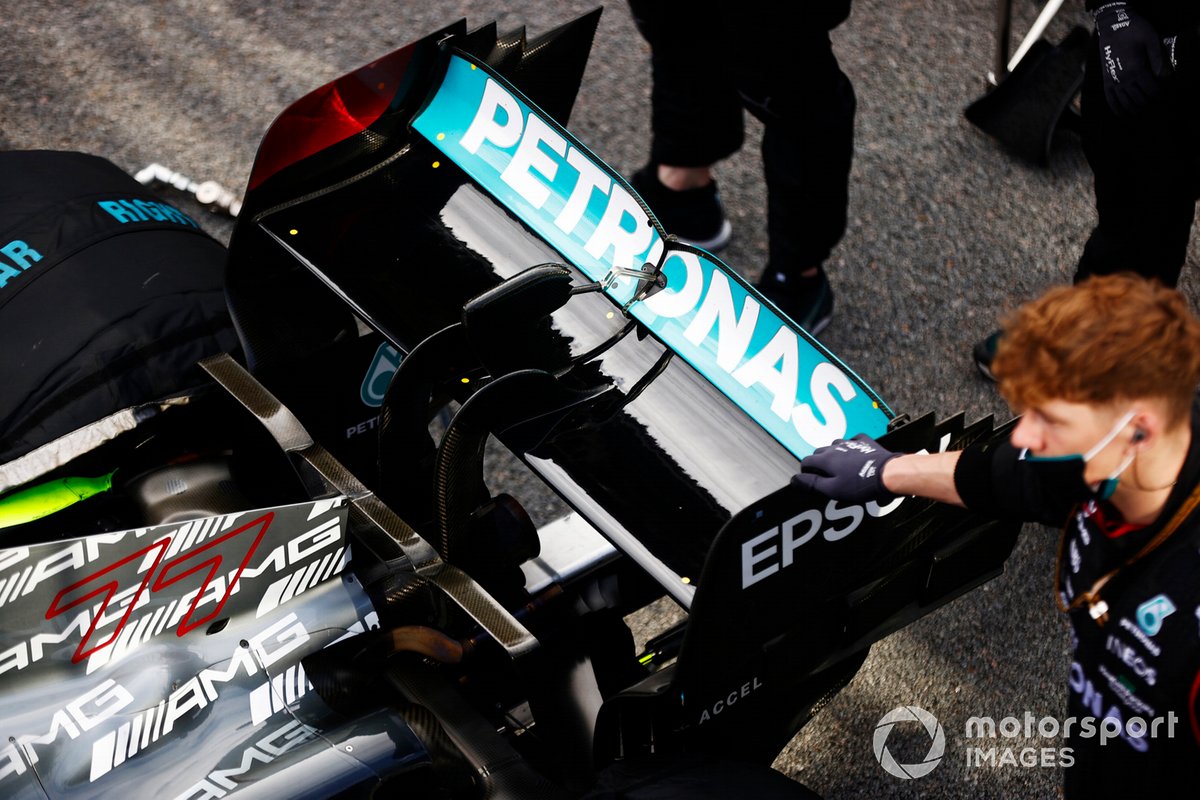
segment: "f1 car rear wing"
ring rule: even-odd
[[[434,451],[449,475],[447,448],[429,441],[427,431],[402,432],[396,420],[440,395],[472,406],[475,417],[496,421],[492,432],[591,523],[660,582],[683,607],[690,607],[720,531],[741,514],[786,487],[801,458],[829,441],[862,432],[880,438],[893,426],[893,413],[872,388],[713,255],[674,241],[628,184],[562,127],[583,65],[562,55],[588,38],[595,18],[582,18],[532,44],[500,47],[494,28],[423,40],[402,60],[403,80],[376,76],[390,97],[377,121],[345,140],[283,168],[251,189],[231,250],[230,297],[240,327],[283,315],[285,328],[303,320],[318,329],[336,317],[339,309],[307,302],[303,294],[339,297],[348,311],[386,338],[399,364],[380,406],[379,454],[414,452],[402,475],[380,474],[379,493],[419,530],[463,515],[418,496],[434,483]],[[321,374],[308,362],[282,382],[264,381],[292,408],[301,402],[284,384]],[[516,382],[546,394],[523,411]],[[568,286],[548,305],[540,288],[565,280]],[[834,538],[851,511],[834,507],[830,523]],[[555,60],[574,65],[548,80],[543,66]],[[859,519],[878,520],[880,535],[896,521],[859,510]],[[271,276],[287,274],[287,295],[270,298],[280,284]],[[292,342],[274,341],[278,351],[312,333],[301,328]],[[311,287],[298,293],[295,272],[303,272]],[[273,349],[244,342],[250,355]],[[505,313],[475,313],[492,302]]]
[[[413,122],[414,128],[594,282],[629,315],[687,361],[799,459],[835,439],[861,433],[882,435],[892,414],[875,391],[714,255],[670,240],[648,207],[625,181],[485,63],[456,52],[449,56],[442,82]]]

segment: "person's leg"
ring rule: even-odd
[[[832,315],[832,294],[822,265],[845,232],[856,101],[851,83],[838,65],[825,24],[834,24],[844,18],[844,13],[798,25],[782,19],[777,5],[763,0],[748,0],[753,10],[741,18],[763,20],[756,30],[746,32],[741,39],[756,50],[757,59],[741,59],[734,73],[747,108],[764,123],[762,152],[768,197],[769,258],[758,287],[786,313],[811,332],[820,332]],[[736,27],[736,21],[727,17],[727,27]],[[841,5],[848,12],[849,2]]]
[[[1103,91],[1099,48],[1093,38],[1093,49],[1086,65],[1082,96],[1084,150],[1094,175],[1095,199],[1099,220],[1083,248],[1074,277],[1076,283],[1091,275],[1133,271],[1175,287],[1185,261],[1200,183],[1200,65],[1182,65],[1164,96],[1138,117],[1116,116],[1108,106]],[[991,379],[990,365],[1000,336],[997,331],[974,346],[973,358],[980,372]]]
[[[1093,171],[1098,222],[1082,251],[1074,281],[1096,274],[1132,271],[1175,287],[1186,256],[1197,196],[1197,120],[1200,95],[1195,69],[1175,75],[1164,95],[1136,116],[1116,115],[1109,107],[1104,96],[1097,56],[1089,61],[1082,94],[1084,152]]]
[[[742,108],[719,51],[707,45],[719,38],[717,4],[711,0],[628,0],[635,24],[651,49],[651,163],[682,167],[707,167],[739,150],[743,140]]]
[[[718,53],[706,45],[719,37],[717,4],[708,0],[628,0],[635,23],[651,48],[651,118],[652,138],[649,163],[633,176],[632,182],[668,232],[700,246],[715,250],[728,241],[729,231],[712,176],[711,165],[739,150],[745,137],[742,105]]]
[[[762,151],[768,196],[768,227],[770,242],[770,266],[787,271],[814,269],[823,263],[844,234],[847,221],[848,189],[853,150],[854,119],[856,100],[850,81],[841,71],[825,38],[811,57],[813,73],[819,75],[820,84],[804,97],[792,99],[793,108],[778,108],[781,104],[769,99],[764,109],[755,111],[765,122]]]

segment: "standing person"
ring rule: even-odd
[[[1095,21],[1095,33],[1081,96],[1084,151],[1093,173],[1098,222],[1083,249],[1074,278],[1078,282],[1090,276],[1131,270],[1175,287],[1185,261],[1200,185],[1200,2],[1173,0],[1087,0]],[[975,347],[974,358],[981,373],[990,378],[990,362],[996,351],[996,332]]]
[[[762,159],[767,192],[768,261],[758,284],[761,291],[796,322],[815,336],[832,318],[833,296],[823,264],[845,231],[849,173],[852,159],[855,95],[832,50],[829,32],[849,16],[851,0],[820,0],[802,7],[764,0],[731,3],[712,0],[628,0],[636,23],[651,47],[653,136],[649,162],[630,181],[670,233],[705,249],[716,250],[728,243],[731,231],[712,174],[712,165],[740,149],[744,138],[744,109],[763,121]]]
[[[1004,329],[993,367],[1002,395],[1023,414],[1006,444],[975,445],[957,453],[892,454],[865,436],[819,449],[804,461],[794,482],[838,499],[883,502],[902,495],[924,496],[987,514],[1062,525],[1054,598],[1059,608],[1069,615],[1073,655],[1069,676],[1069,713],[1078,723],[1065,734],[1075,762],[1065,770],[1066,798],[1176,796],[1194,796],[1200,781],[1200,457],[1200,410],[1195,393],[1200,380],[1200,324],[1178,292],[1132,274],[1093,277],[1073,286],[1056,288],[1019,309]]]

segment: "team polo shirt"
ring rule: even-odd
[[[986,513],[1049,523],[1056,517],[1064,528],[1056,587],[1061,604],[1069,605],[1112,569],[1121,568],[1098,592],[1108,612],[1098,621],[1086,602],[1069,613],[1073,657],[1068,674],[1068,716],[1074,720],[1064,739],[1075,763],[1064,771],[1067,798],[1130,797],[1200,797],[1200,509],[1192,514],[1163,544],[1129,566],[1121,566],[1143,548],[1174,515],[1200,481],[1200,417],[1193,408],[1191,446],[1186,462],[1158,520],[1147,526],[1127,525],[1116,508],[1103,500],[1071,507],[1036,484],[1034,473],[1010,444],[974,447],[964,451],[954,478],[967,507]]]

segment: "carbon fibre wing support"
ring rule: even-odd
[[[466,612],[514,658],[532,651],[537,645],[536,638],[467,574],[442,560],[433,547],[310,436],[298,419],[243,367],[226,353],[201,362],[202,368],[220,385],[259,420],[292,461],[309,491],[315,496],[340,494],[349,497],[351,520],[383,534],[396,543],[415,571],[440,589]]]

